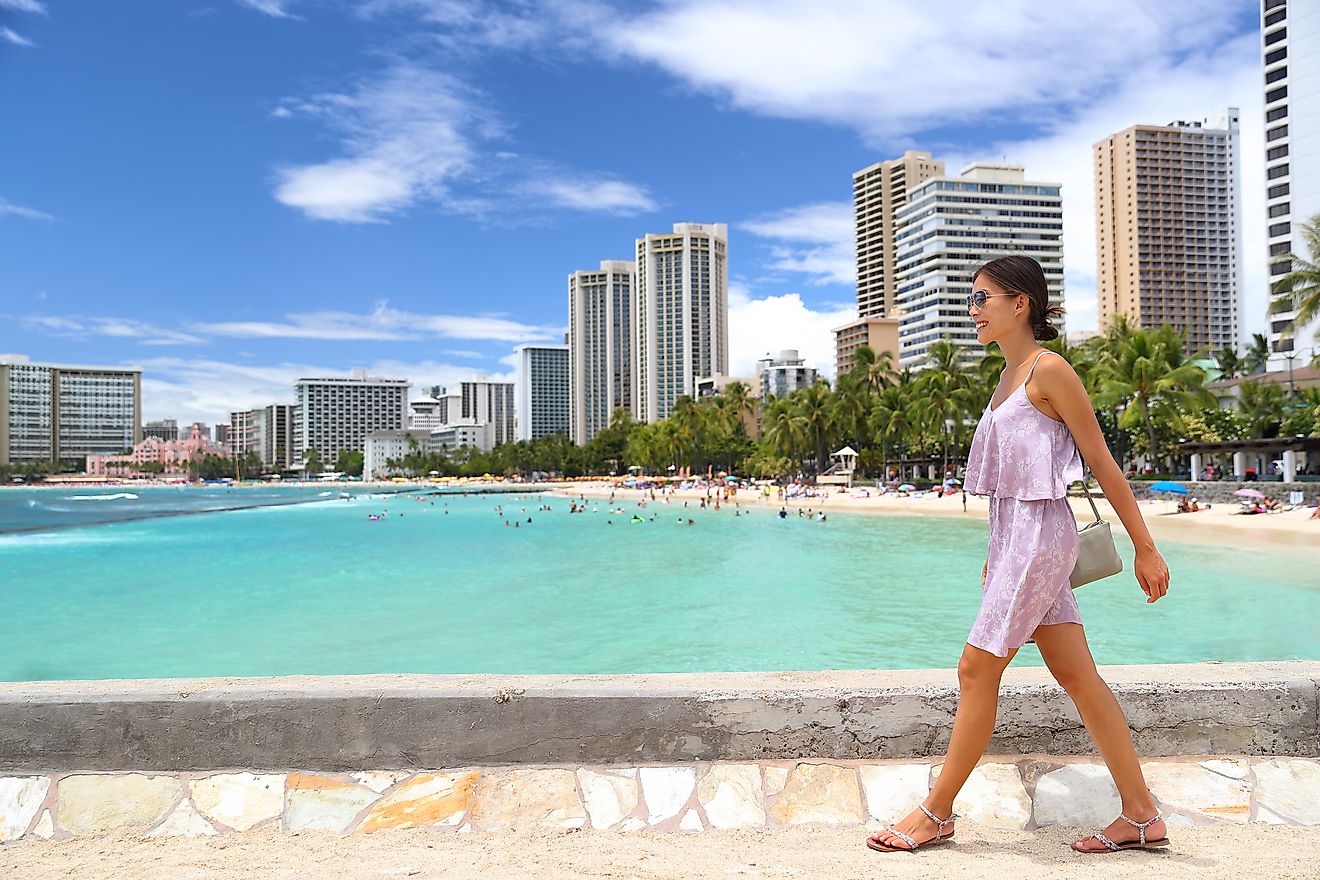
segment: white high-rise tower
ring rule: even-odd
[[[671,233],[649,234],[636,241],[636,303],[633,371],[637,421],[652,422],[668,417],[674,401],[681,395],[695,396],[697,377],[728,374],[728,273],[726,224],[677,223]]]

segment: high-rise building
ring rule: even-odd
[[[302,462],[310,449],[315,449],[323,463],[333,463],[341,450],[363,452],[366,435],[374,431],[405,429],[408,415],[407,395],[410,384],[406,379],[388,379],[369,376],[365,370],[355,370],[348,378],[300,378],[295,384],[294,430],[294,462]]]
[[[899,314],[899,367],[924,368],[932,343],[945,338],[964,349],[963,363],[970,366],[984,354],[967,311],[966,298],[972,292],[971,275],[981,263],[1013,252],[1034,258],[1043,266],[1051,304],[1062,304],[1063,272],[1061,183],[1026,182],[1023,165],[973,162],[957,177],[938,176],[925,180],[909,192],[907,204],[898,211],[896,309]]]
[[[908,191],[927,178],[944,175],[944,164],[933,160],[929,152],[908,151],[900,158],[877,163],[853,173],[853,185],[856,238],[857,298],[860,318],[893,316],[897,286],[896,212],[906,203]]]
[[[239,411],[231,411],[229,425],[229,446],[233,457],[241,459],[249,453],[259,454],[260,446],[260,436],[259,423],[260,409]]]
[[[143,439],[150,437],[165,441],[179,440],[179,427],[176,419],[148,420],[143,427]]]
[[[607,427],[615,409],[622,407],[635,414],[633,391],[633,326],[635,302],[636,264],[631,261],[606,260],[595,270],[580,270],[568,276],[570,400],[570,436],[575,444],[586,444],[601,430]]]
[[[1271,282],[1290,272],[1290,266],[1278,258],[1290,252],[1309,259],[1300,226],[1320,216],[1320,5],[1298,1],[1265,0],[1261,3],[1264,74],[1267,238]],[[1290,357],[1303,356],[1302,364],[1308,363],[1311,352],[1320,352],[1320,318],[1287,332],[1296,312],[1291,310],[1269,315],[1268,338],[1275,353],[1270,368],[1282,370],[1291,365]]]
[[[451,418],[448,424],[483,424],[488,426],[490,447],[515,441],[515,421],[514,382],[490,382],[483,377],[470,381],[460,382],[461,410],[457,419]]]
[[[1137,326],[1150,328],[1167,325],[1185,334],[1189,350],[1238,347],[1242,290],[1241,221],[1239,186],[1239,113],[1231,107],[1217,119],[1200,122],[1175,121],[1166,126],[1134,125],[1093,145],[1096,191],[1098,317],[1102,330],[1122,313]]]
[[[807,366],[797,350],[782,350],[776,358],[768,355],[757,361],[756,370],[760,385],[760,395],[763,400],[772,396],[784,398],[798,389],[808,387],[815,383],[818,377],[816,369]]]
[[[231,412],[227,432],[231,454],[240,459],[249,453],[255,454],[265,468],[282,471],[291,469],[298,460],[294,452],[295,443],[294,438],[295,406],[291,404],[274,404],[246,411]],[[217,435],[222,425],[216,424]]]
[[[225,422],[217,422],[214,427],[214,443],[220,446],[228,447],[229,435],[229,423]]]
[[[114,455],[130,450],[142,440],[141,413],[141,367],[102,367],[33,363],[24,355],[0,354],[0,464],[68,460],[93,455]]]
[[[570,387],[569,348],[568,344],[548,345],[544,344],[536,345],[527,344],[516,347],[517,377],[515,384],[515,405],[516,439],[531,440],[558,434],[568,435],[570,418]]]
[[[853,370],[855,352],[864,345],[869,347],[878,355],[888,352],[891,366],[897,368],[899,361],[898,318],[872,316],[857,319],[834,329],[836,352],[836,376]]]
[[[636,408],[633,416],[640,422],[654,422],[667,417],[679,395],[695,396],[697,377],[728,374],[728,295],[727,224],[676,223],[671,233],[649,234],[636,241],[636,304],[633,372]]]

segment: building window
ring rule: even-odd
[[[1268,188],[1267,193],[1267,198],[1276,198],[1289,195],[1290,191],[1290,185],[1286,183],[1284,184],[1279,184]]]
[[[1287,47],[1271,51],[1265,55],[1265,64],[1267,65],[1279,62],[1287,58]]]
[[[1264,25],[1266,27],[1272,26],[1286,19],[1287,15],[1286,9],[1279,9],[1268,13],[1265,18]]]
[[[1268,210],[1269,217],[1273,218],[1275,217],[1286,216],[1290,214],[1290,203],[1287,202],[1282,203],[1270,206]]]
[[[1288,88],[1286,85],[1272,90],[1266,93],[1265,100],[1267,104],[1286,98],[1288,94]]]
[[[1266,73],[1265,78],[1265,83],[1268,85],[1286,77],[1287,75],[1287,66],[1282,66]]]
[[[1267,160],[1271,161],[1285,157],[1289,155],[1289,145],[1281,145],[1281,146],[1270,148],[1267,152]]]
[[[1264,45],[1268,46],[1276,43],[1286,38],[1287,34],[1286,27],[1265,35]]]
[[[1267,141],[1273,141],[1288,136],[1288,125],[1284,125],[1268,130],[1266,136]]]
[[[1266,122],[1273,122],[1283,118],[1286,118],[1288,114],[1288,110],[1287,106],[1274,108],[1267,112],[1266,117]]]

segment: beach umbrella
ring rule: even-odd
[[[1189,490],[1181,484],[1171,481],[1159,481],[1152,484],[1148,487],[1150,491],[1163,493],[1188,494]]]
[[[1266,496],[1261,492],[1257,490],[1246,488],[1236,490],[1231,494],[1238,496],[1256,499],[1264,499]]]

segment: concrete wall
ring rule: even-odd
[[[958,694],[953,670],[587,676],[406,676],[17,683],[0,685],[0,770],[26,772],[139,770],[184,771],[234,768],[323,770],[437,768],[515,764],[816,758],[869,759],[938,755],[945,752]],[[1140,751],[1144,755],[1219,754],[1305,756],[1320,755],[1320,661],[1109,667],[1103,670],[1126,710]],[[1071,704],[1042,669],[1009,669],[991,753],[1093,754],[1094,750]]]
[[[1186,480],[1178,480],[1189,489],[1189,497],[1196,497],[1200,503],[1210,502],[1236,505],[1247,500],[1231,493],[1242,488],[1254,489],[1277,501],[1287,503],[1291,491],[1302,491],[1305,505],[1320,505],[1320,481],[1294,482],[1286,483],[1276,480],[1246,482],[1224,481],[1207,481],[1190,482]],[[1178,496],[1149,492],[1150,482],[1128,481],[1138,499],[1153,497],[1177,500]]]

